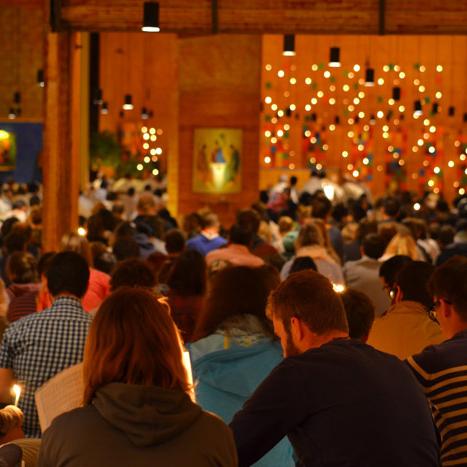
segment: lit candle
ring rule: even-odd
[[[14,405],[17,406],[18,406],[19,399],[21,395],[21,388],[18,384],[14,384],[12,388],[12,391],[15,395],[15,400]]]

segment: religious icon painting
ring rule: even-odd
[[[242,130],[238,129],[222,128],[200,128],[194,131],[193,177],[193,192],[197,193],[218,194],[222,194],[237,193],[241,191],[241,164],[242,142]]]

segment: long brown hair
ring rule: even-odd
[[[99,388],[113,382],[161,387],[171,389],[189,390],[187,375],[182,362],[182,351],[180,338],[166,306],[162,304],[148,291],[136,288],[122,287],[109,296],[101,305],[91,325],[86,344],[84,359],[84,404],[89,404]]]

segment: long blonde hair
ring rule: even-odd
[[[413,260],[420,260],[422,259],[418,249],[415,241],[411,235],[408,229],[402,227],[393,237],[386,248],[385,252],[383,256],[388,257],[399,255],[403,255],[408,256]]]

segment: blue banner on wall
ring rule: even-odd
[[[5,122],[0,122],[0,129],[9,133],[13,133],[16,147],[16,165],[12,171],[0,171],[0,182],[4,182],[8,180],[13,180],[20,183],[25,183],[33,181],[41,181],[42,177],[38,164],[38,158],[43,146],[43,124],[39,123],[13,122],[9,121]]]

